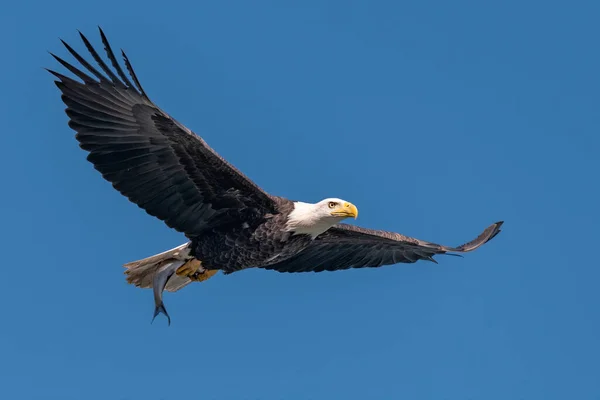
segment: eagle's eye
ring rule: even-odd
[[[334,208],[338,205],[337,204],[336,202],[329,202],[328,206],[330,207],[328,208]]]

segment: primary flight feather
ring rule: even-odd
[[[162,220],[170,227],[185,234],[189,241],[171,250],[125,265],[128,282],[143,288],[154,288],[155,316],[162,312],[169,318],[162,300],[163,290],[176,291],[194,281],[204,281],[220,270],[230,273],[249,268],[261,268],[284,272],[332,271],[353,268],[372,267],[423,260],[434,261],[433,256],[450,252],[461,253],[473,251],[497,235],[503,222],[497,222],[486,228],[475,240],[457,247],[444,246],[389,232],[367,229],[340,223],[343,219],[359,215],[356,206],[342,199],[328,198],[314,204],[290,200],[268,194],[214,151],[202,139],[162,110],[150,100],[141,85],[126,55],[122,54],[130,79],[120,65],[105,35],[100,28],[100,35],[111,69],[82,33],[81,38],[98,67],[93,66],[63,41],[68,51],[80,65],[79,69],[52,53],[55,59],[80,80],[75,80],[53,70],[48,70],[59,79],[55,83],[61,91],[70,127],[77,132],[76,136],[81,148],[89,153],[87,158],[113,187],[148,213]]]

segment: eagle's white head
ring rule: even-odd
[[[342,220],[349,217],[357,218],[358,214],[357,207],[351,203],[337,198],[328,198],[316,203],[294,202],[294,210],[289,214],[286,229],[295,232],[295,234],[309,234],[314,238]]]

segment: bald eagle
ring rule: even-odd
[[[357,207],[348,201],[336,198],[328,198],[313,204],[288,199],[268,194],[208,146],[206,142],[153,103],[142,87],[125,53],[122,54],[129,77],[121,67],[101,28],[99,34],[112,70],[80,31],[81,39],[97,65],[93,66],[64,41],[64,46],[83,68],[78,68],[51,53],[57,61],[81,81],[73,79],[53,70],[47,70],[58,79],[55,83],[62,93],[69,121],[81,148],[89,153],[87,158],[113,187],[149,214],[165,222],[167,226],[185,234],[188,242],[168,251],[125,265],[128,282],[142,288],[153,288],[155,303],[154,318],[161,312],[171,321],[162,300],[163,291],[177,291],[192,282],[203,282],[220,270],[227,274],[249,268],[260,268],[282,272],[318,272],[416,262],[421,259],[435,262],[433,255],[470,252],[499,234],[502,221],[490,225],[474,240],[456,247],[445,246],[390,232],[368,229],[341,223],[344,219],[358,217]]]

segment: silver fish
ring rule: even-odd
[[[153,289],[155,305],[154,314],[151,323],[152,323],[158,314],[163,313],[168,319],[168,324],[170,327],[171,320],[162,300],[164,290],[169,280],[175,273],[177,269],[183,265],[186,261],[173,260],[160,267],[153,277]]]

